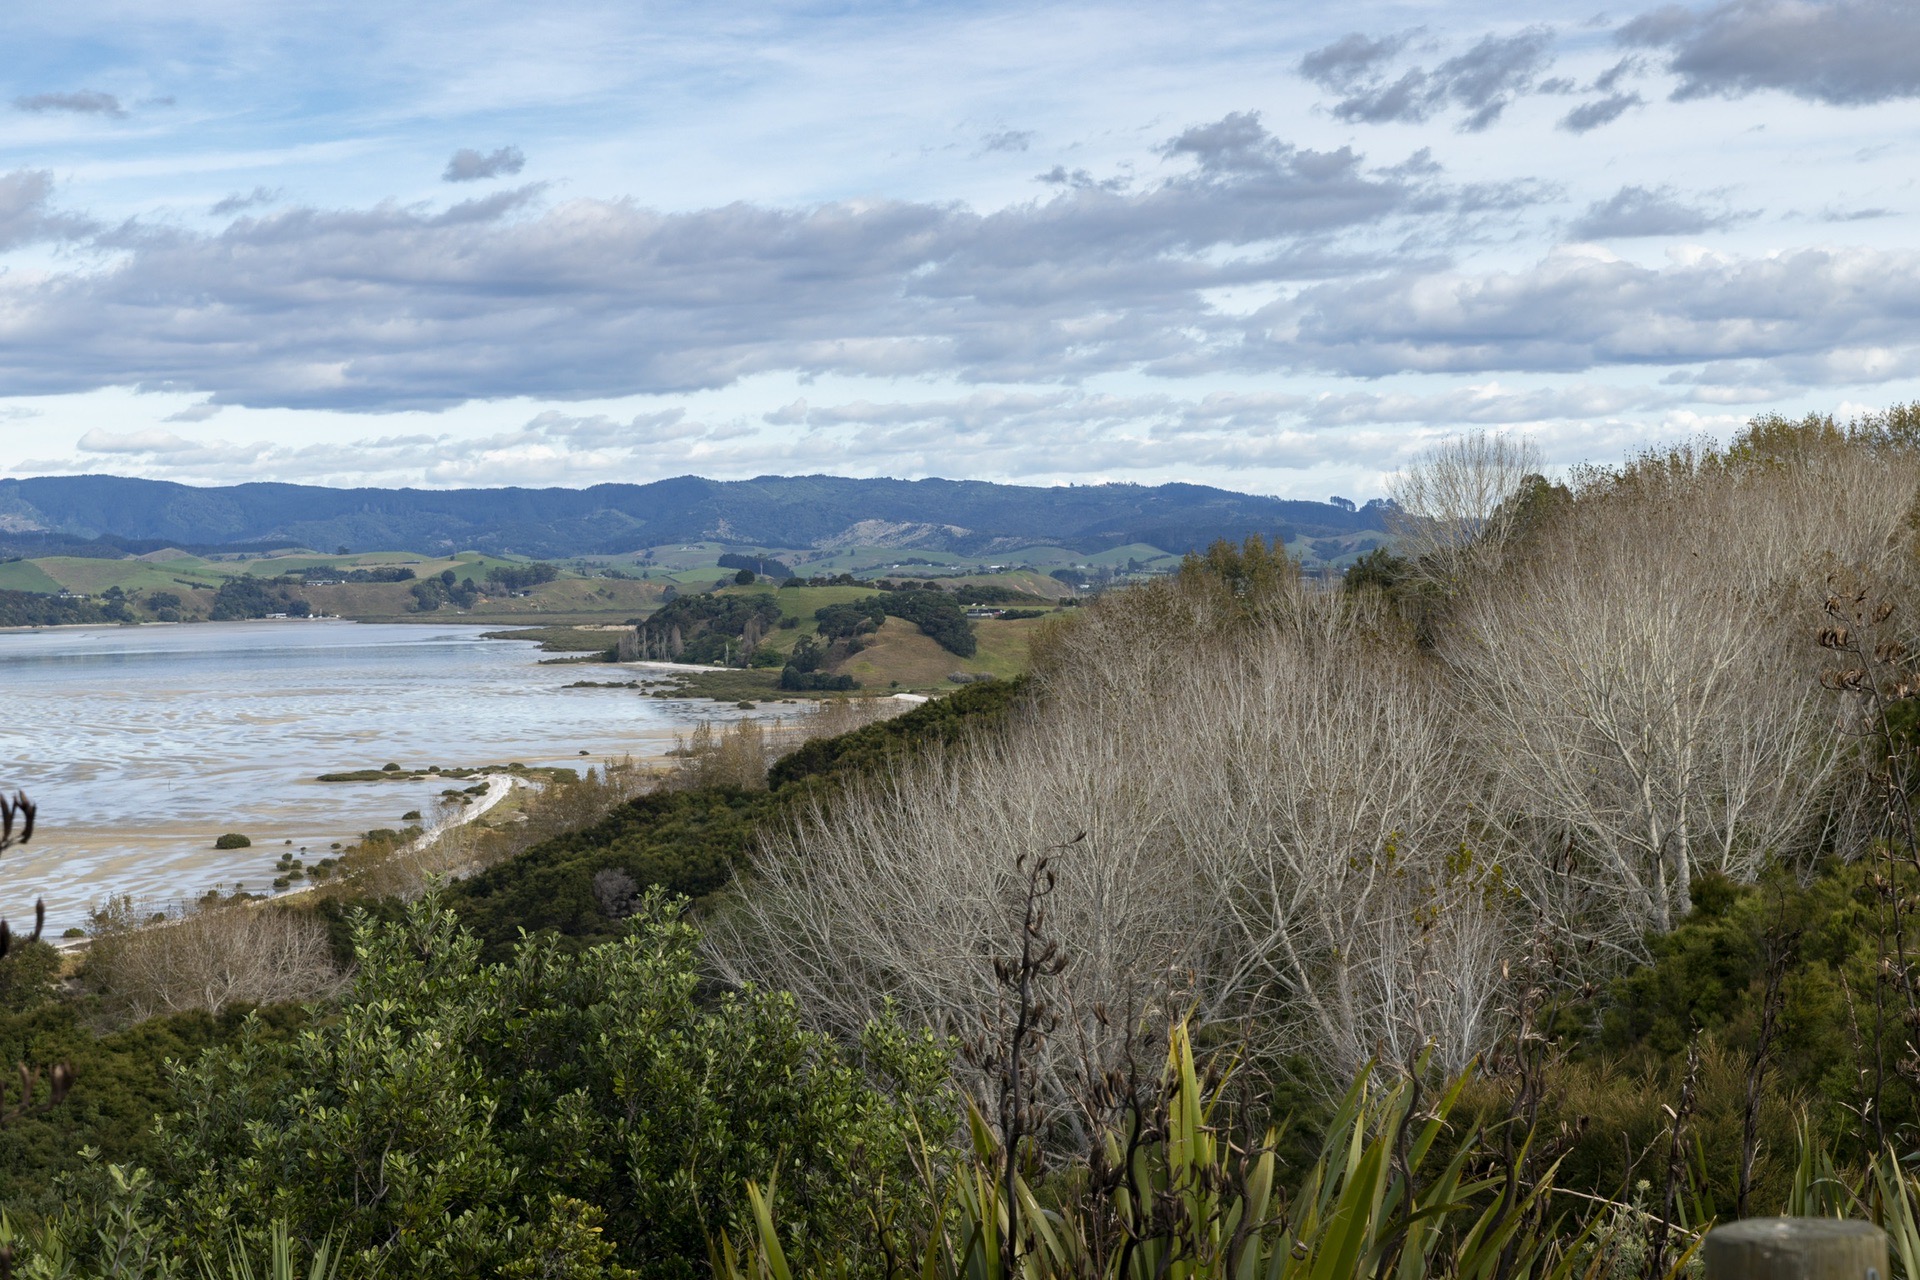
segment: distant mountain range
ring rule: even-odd
[[[1091,554],[1135,542],[1178,552],[1255,533],[1284,539],[1334,537],[1383,528],[1385,505],[1280,500],[1191,484],[1037,487],[936,479],[913,481],[806,476],[717,481],[688,476],[643,485],[609,484],[582,489],[343,489],[268,483],[199,487],[134,478],[91,475],[0,480],[0,554],[15,556],[139,554],[170,546],[202,551],[302,546],[328,551],[403,548],[425,551],[475,550],[546,558],[617,553],[675,542],[709,541],[779,549],[885,546],[985,554],[1045,543]]]

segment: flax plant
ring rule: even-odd
[[[1553,1167],[1527,1182],[1510,1177],[1492,1132],[1467,1118],[1460,1101],[1472,1077],[1464,1074],[1431,1101],[1417,1074],[1361,1073],[1336,1111],[1318,1159],[1292,1187],[1282,1187],[1274,1132],[1254,1150],[1238,1149],[1216,1115],[1224,1082],[1198,1067],[1185,1024],[1173,1029],[1158,1093],[1103,1135],[1080,1180],[1033,1183],[1018,1172],[1005,1179],[1005,1154],[984,1116],[971,1111],[972,1153],[930,1188],[936,1202],[931,1225],[915,1239],[892,1241],[890,1275],[928,1280],[1418,1280],[1595,1279],[1612,1255],[1594,1244],[1604,1217],[1571,1226],[1553,1211]],[[789,1257],[779,1244],[774,1188],[748,1190],[757,1230],[742,1242],[723,1236],[713,1251],[719,1280],[843,1279],[854,1274],[844,1256]],[[1670,1280],[1691,1266],[1699,1235],[1659,1273]],[[1525,1134],[1516,1145],[1523,1163],[1533,1137]]]

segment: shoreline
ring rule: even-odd
[[[0,858],[0,914],[18,921],[38,896],[49,904],[49,935],[87,925],[89,912],[112,895],[166,902],[196,899],[208,889],[266,891],[281,851],[314,863],[373,829],[404,827],[403,810],[422,810],[432,819],[450,781],[436,776],[359,785],[318,783],[322,771],[375,769],[388,760],[424,775],[428,766],[472,769],[462,788],[514,760],[536,768],[584,769],[610,759],[661,760],[701,722],[778,714],[774,706],[750,713],[692,697],[657,700],[570,689],[580,673],[537,665],[537,646],[476,644],[486,625],[444,616],[404,630],[342,619],[248,620],[249,626],[166,624],[143,634],[116,624],[11,629],[0,708],[20,728],[4,785],[27,792],[42,808],[34,842]],[[669,668],[629,667],[620,681],[663,682]],[[251,837],[246,849],[217,852],[214,838],[227,831]],[[280,620],[313,624],[289,630],[267,626]]]

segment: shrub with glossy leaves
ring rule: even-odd
[[[867,1034],[858,1065],[801,1026],[789,998],[750,991],[703,1002],[695,962],[697,932],[662,894],[643,899],[622,939],[569,955],[548,939],[527,939],[504,964],[482,963],[479,945],[431,895],[394,924],[361,920],[355,931],[356,983],[336,1014],[286,1045],[242,1040],[176,1075],[184,1105],[159,1131],[180,1229],[190,1237],[284,1218],[309,1243],[340,1229],[349,1264],[413,1276],[504,1274],[567,1240],[611,1242],[614,1262],[653,1277],[703,1273],[710,1235],[742,1223],[744,1184],[777,1176],[791,1241],[809,1247],[860,1239],[863,1225],[902,1196],[918,1131],[935,1131],[955,1111],[947,1090],[947,1054],[931,1040],[881,1025]]]

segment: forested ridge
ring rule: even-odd
[[[45,947],[17,944],[0,966],[0,1051],[43,1072],[26,1103],[0,1102],[0,1198],[28,1275],[168,1274],[214,1249],[326,1251],[346,1275],[1129,1276],[1353,1275],[1683,1277],[1711,1223],[1777,1211],[1874,1217],[1920,1258],[1912,1155],[1920,1141],[1920,741],[1920,410],[1905,408],[1848,421],[1759,419],[1731,443],[1687,442],[1552,478],[1521,439],[1478,434],[1439,446],[1395,479],[1393,542],[1336,584],[1312,580],[1265,538],[1217,543],[1168,577],[1109,594],[1046,624],[1026,679],[967,686],[906,714],[793,744],[751,724],[701,731],[657,780],[607,773],[548,789],[523,841],[449,884],[373,862],[309,904],[215,906],[154,929],[101,933],[74,989],[56,989]],[[130,986],[159,962],[197,973],[187,940],[235,972],[244,934],[252,975],[220,1009],[136,1020]],[[669,618],[683,647],[753,618],[691,601]],[[877,622],[866,600],[818,618],[824,642],[852,641]]]
[[[717,537],[750,546],[806,548],[869,522],[911,530],[916,544],[972,552],[1005,541],[1008,545],[1057,544],[1091,552],[1142,541],[1177,552],[1222,537],[1342,534],[1381,527],[1380,509],[1241,494],[1197,485],[1032,487],[971,481],[864,479],[816,475],[719,482],[689,475],[645,485],[604,484],[582,489],[345,489],[261,483],[205,488],[111,475],[0,479],[0,511],[18,532],[0,533],[0,555],[89,554],[135,545],[143,552],[169,545],[211,548],[272,543],[361,550],[405,546],[429,550],[463,548],[547,558],[632,551],[636,547]]]

